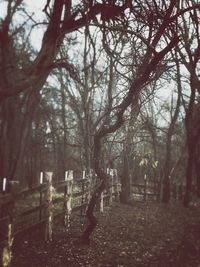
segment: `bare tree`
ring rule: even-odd
[[[182,47],[183,48],[179,47],[179,52],[182,62],[186,68],[188,72],[189,76],[188,80],[189,80],[190,93],[189,102],[186,107],[185,125],[186,131],[186,140],[188,156],[186,171],[186,190],[184,200],[184,205],[186,206],[189,204],[192,184],[193,167],[194,165],[195,151],[200,135],[199,120],[199,116],[197,110],[199,99],[199,94],[200,82],[198,76],[198,64],[200,57],[200,38],[199,15],[199,10],[194,9],[190,11],[190,13],[181,17],[182,21],[180,25],[179,29],[182,39]],[[196,1],[186,1],[186,5],[189,7],[196,4]],[[193,26],[191,30],[191,25]]]
[[[91,198],[86,212],[89,224],[82,236],[82,241],[85,243],[89,243],[89,239],[91,234],[96,226],[97,221],[93,213],[94,208],[97,200],[104,189],[107,180],[107,176],[103,169],[101,165],[101,157],[102,141],[106,135],[114,132],[120,128],[123,124],[124,119],[123,118],[124,113],[138,95],[145,85],[151,78],[153,74],[156,70],[159,64],[166,55],[173,47],[177,45],[179,38],[173,34],[171,37],[168,44],[158,52],[155,51],[156,47],[159,46],[159,42],[165,33],[169,26],[172,26],[171,23],[173,21],[172,16],[173,12],[177,12],[176,7],[176,2],[172,1],[169,5],[164,7],[160,7],[165,14],[162,18],[161,22],[158,24],[156,29],[153,27],[156,25],[149,24],[145,19],[142,23],[147,23],[148,27],[147,25],[149,35],[147,36],[148,44],[145,52],[140,59],[140,63],[137,68],[134,78],[130,86],[128,91],[123,98],[118,106],[115,107],[114,111],[114,115],[115,121],[112,120],[109,125],[102,123],[101,127],[97,130],[94,136],[94,165],[95,171],[101,181],[99,187],[97,187],[94,193]],[[155,10],[151,10],[149,11],[149,7],[144,11],[148,10],[149,12],[155,12]],[[141,19],[144,19],[142,16]],[[109,116],[112,114],[108,114]]]
[[[172,166],[171,160],[172,148],[172,138],[174,134],[175,128],[179,113],[181,104],[181,99],[182,91],[181,84],[180,65],[178,61],[177,54],[175,59],[176,67],[176,71],[177,93],[177,98],[175,110],[171,116],[171,119],[169,127],[167,131],[166,146],[166,152],[164,165],[163,170],[163,185],[162,200],[164,203],[168,203],[170,199],[170,195],[171,193],[170,189],[170,185],[172,177],[170,177]]]
[[[19,54],[19,50],[16,45],[16,41],[20,33],[24,31],[26,23],[15,27],[14,15],[21,11],[27,14],[22,1],[14,1],[10,0],[7,5],[7,13],[4,19],[1,20],[0,35],[0,66],[2,74],[0,80],[0,89],[2,129],[0,159],[1,171],[1,175],[13,178],[16,175],[14,170],[18,160],[17,151],[21,150],[20,140],[23,133],[19,133],[17,128],[19,124],[20,116],[18,116],[19,112],[19,107],[23,102],[22,98],[26,97],[30,93],[30,101],[34,101],[32,95],[41,89],[50,73],[53,69],[60,66],[56,60],[57,55],[66,35],[88,24],[95,19],[97,14],[101,14],[102,17],[105,17],[105,12],[109,7],[103,3],[94,3],[90,0],[87,5],[85,1],[72,5],[71,1],[47,1],[44,11],[46,16],[45,21],[46,29],[43,36],[41,47],[37,54],[33,56],[29,49],[23,56]],[[127,8],[127,4],[122,5],[114,16],[121,15]],[[71,74],[72,68],[65,60],[65,70],[66,67]],[[26,40],[22,40],[24,47]],[[31,20],[29,15],[27,20]],[[24,141],[26,144],[26,139],[24,136]],[[12,149],[14,144],[16,149]],[[23,106],[23,112],[26,112]]]

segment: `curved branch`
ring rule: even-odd
[[[175,36],[170,43],[162,51],[158,53],[150,60],[151,55],[147,54],[144,58],[144,63],[138,69],[138,78],[135,79],[131,85],[126,97],[123,99],[116,112],[116,120],[113,124],[107,125],[103,125],[97,131],[94,136],[94,169],[98,177],[101,181],[100,185],[96,189],[91,198],[88,205],[86,213],[89,223],[80,240],[85,244],[89,244],[90,236],[95,228],[97,224],[97,220],[93,213],[95,205],[101,194],[105,188],[106,182],[108,178],[101,165],[101,144],[104,137],[108,134],[113,133],[117,130],[123,125],[124,121],[124,113],[129,106],[132,102],[134,98],[137,98],[139,94],[143,87],[150,77],[150,76],[156,69],[158,64],[171,49],[178,43],[179,39]],[[150,59],[147,65],[146,63],[147,59]]]

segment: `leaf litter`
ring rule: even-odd
[[[109,208],[107,208],[103,214],[97,213],[99,222],[94,232],[89,246],[82,246],[78,241],[78,236],[80,236],[86,221],[77,214],[73,215],[70,229],[65,229],[60,220],[56,219],[54,226],[54,233],[53,242],[49,243],[44,243],[42,239],[42,235],[39,230],[31,231],[16,238],[14,246],[13,260],[11,267],[95,267],[200,267],[200,205],[192,206],[188,208],[184,208],[180,203],[175,203],[167,205],[156,202],[133,202],[132,205],[124,205],[116,204]]]

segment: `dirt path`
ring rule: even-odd
[[[16,241],[12,267],[77,267],[81,266],[86,267],[147,267],[200,267],[200,206],[195,206],[185,209],[179,204],[169,206],[151,202],[153,203],[135,203],[131,206],[119,205],[107,210],[104,214],[99,216],[99,224],[93,236],[90,247],[83,247],[78,244],[76,236],[79,235],[78,228],[80,229],[80,222],[73,223],[70,232],[66,231],[59,223],[56,223],[54,241],[49,244],[44,244],[40,239],[37,233],[32,231],[29,236],[25,235]]]

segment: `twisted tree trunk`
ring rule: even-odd
[[[86,215],[89,223],[81,237],[81,241],[85,244],[90,244],[90,237],[97,224],[97,220],[94,214],[94,209],[99,198],[105,187],[107,176],[103,169],[101,165],[101,154],[102,156],[101,147],[101,143],[104,137],[105,137],[109,134],[116,132],[124,123],[124,113],[131,104],[133,103],[134,99],[137,99],[140,92],[145,85],[148,81],[151,75],[156,69],[158,65],[165,55],[176,45],[179,40],[177,37],[174,37],[168,45],[161,51],[152,55],[152,54],[148,48],[146,54],[143,59],[143,63],[138,68],[136,77],[133,81],[126,95],[122,100],[120,104],[116,107],[115,120],[114,122],[110,119],[105,120],[110,121],[110,125],[103,125],[99,128],[94,136],[94,169],[97,175],[101,182],[94,192],[90,200],[86,211]],[[164,27],[160,33],[156,37],[155,44],[159,41],[160,37],[165,29]],[[111,114],[107,112],[106,115],[108,116]]]
[[[97,202],[100,197],[101,194],[104,190],[106,185],[106,181],[108,178],[101,165],[101,145],[102,139],[106,134],[105,128],[103,127],[95,134],[94,139],[94,168],[95,172],[101,181],[99,186],[94,191],[90,200],[86,211],[86,215],[88,219],[89,223],[82,235],[81,240],[83,244],[89,244],[90,242],[90,237],[93,231],[97,225],[97,220],[93,213]]]

